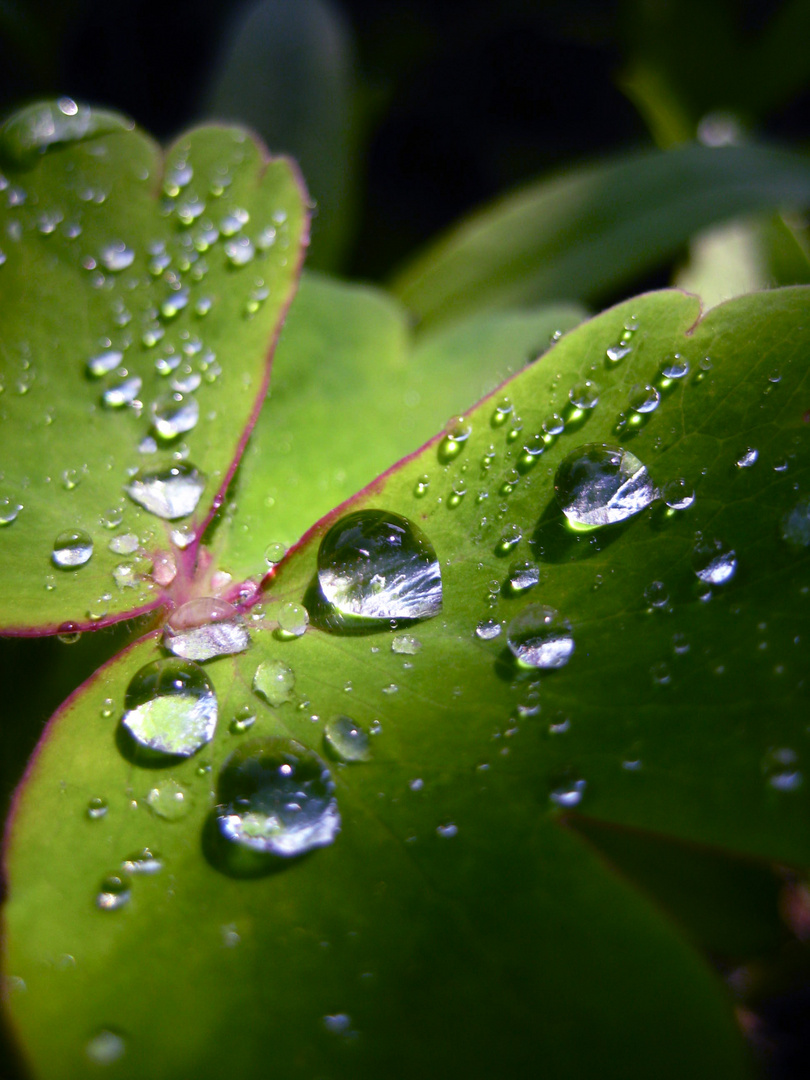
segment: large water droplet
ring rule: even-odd
[[[180,392],[176,392],[160,396],[152,405],[153,429],[158,436],[165,440],[174,439],[179,435],[193,429],[197,424],[199,417],[199,405],[196,399]]]
[[[257,739],[243,745],[227,761],[220,774],[218,786],[217,827],[225,840],[259,853],[289,858],[332,843],[340,830],[340,817],[331,776],[323,761],[315,754],[295,742],[277,739]]]
[[[280,660],[269,660],[261,663],[254,674],[253,685],[253,690],[273,707],[278,707],[292,699],[295,682],[294,671]]]
[[[201,597],[188,602],[173,612],[166,625],[163,638],[163,646],[177,656],[196,661],[204,661],[216,656],[240,653],[250,645],[250,636],[242,618],[231,604],[217,598]]]
[[[430,541],[412,522],[396,514],[380,510],[363,510],[348,515],[336,523],[322,539],[318,554],[318,575],[321,591],[328,602],[342,615],[376,619],[413,618],[431,618],[442,609],[442,586],[439,562]]]
[[[369,736],[356,722],[346,715],[338,715],[329,719],[326,723],[324,733],[325,742],[329,751],[340,760],[346,762],[358,762],[370,760],[371,755],[369,745]]]
[[[181,463],[164,469],[139,471],[125,489],[130,498],[151,513],[166,520],[175,520],[191,514],[197,506],[205,486],[205,480],[195,467],[188,463]]]
[[[134,123],[114,112],[77,105],[71,98],[63,97],[55,101],[44,101],[27,106],[10,117],[0,129],[0,145],[5,156],[24,166],[32,166],[37,156],[56,144],[78,141],[95,137],[111,132],[132,130]]]
[[[553,669],[563,667],[570,659],[575,647],[570,623],[551,607],[537,604],[527,607],[509,623],[507,630],[507,644],[521,666],[533,668]]]
[[[72,569],[85,565],[93,555],[93,541],[87,533],[81,530],[69,530],[61,533],[55,539],[51,557],[53,564],[62,569]]]
[[[132,679],[126,692],[125,707],[122,723],[140,746],[162,754],[189,757],[213,738],[217,720],[217,700],[213,687],[202,668],[186,660],[158,660],[144,666]]]
[[[656,496],[655,489],[644,465],[634,455],[620,447],[603,444],[589,444],[572,452],[559,465],[555,478],[555,492],[561,508],[568,519],[576,527],[592,528],[617,523],[637,514],[650,505]]]
[[[693,553],[693,566],[695,573],[700,580],[709,584],[718,585],[723,585],[729,582],[735,575],[737,568],[737,559],[734,550],[727,548],[720,540],[716,540],[712,543],[702,543],[697,545]]]

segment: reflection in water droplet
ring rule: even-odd
[[[164,629],[163,646],[177,656],[196,661],[203,661],[218,656],[243,652],[250,645],[250,636],[242,618],[231,604],[217,598],[201,597],[188,602],[173,612]]]
[[[666,358],[659,372],[665,380],[677,380],[686,376],[690,369],[688,361],[679,354]]]
[[[508,396],[504,396],[498,400],[491,418],[491,425],[494,427],[499,427],[503,425],[513,410],[513,404]]]
[[[317,755],[294,742],[280,739],[257,739],[244,744],[226,762],[219,777],[218,788],[217,827],[225,840],[257,852],[283,857],[295,857],[333,842],[340,828],[340,817],[334,793],[335,787],[328,769]]]
[[[113,911],[121,909],[129,902],[131,896],[129,879],[125,876],[109,875],[102,883],[95,901],[98,908],[103,911]]]
[[[227,241],[224,249],[229,262],[236,267],[241,267],[249,263],[253,258],[255,254],[255,249],[253,244],[249,238],[245,236],[238,236]]]
[[[514,596],[525,592],[537,585],[540,579],[539,568],[533,563],[527,561],[513,564],[510,570],[508,580],[508,589]]]
[[[130,875],[142,875],[149,876],[160,872],[164,865],[162,859],[148,848],[144,848],[134,853],[122,862],[121,867],[124,873]]]
[[[11,525],[17,519],[19,512],[23,509],[23,505],[11,497],[3,496],[0,499],[0,527]]]
[[[790,544],[797,547],[810,547],[810,497],[804,497],[797,502],[793,509],[784,515],[781,522],[781,537]]]
[[[612,363],[617,363],[630,353],[632,351],[632,347],[628,344],[617,344],[607,348],[606,353],[607,359]]]
[[[437,835],[443,838],[452,838],[456,836],[458,832],[458,828],[455,823],[449,822],[449,823],[437,826],[436,831]]]
[[[88,1041],[85,1047],[86,1056],[97,1065],[109,1065],[121,1058],[125,1052],[126,1046],[123,1038],[118,1034],[107,1029],[102,1029]]]
[[[171,778],[167,778],[151,789],[146,796],[146,801],[149,808],[156,816],[168,821],[180,820],[187,816],[191,808],[191,802],[188,791],[178,782]]]
[[[631,453],[620,447],[603,444],[588,444],[573,451],[559,465],[555,478],[555,492],[561,509],[574,527],[592,528],[621,522],[641,512],[653,502],[656,492],[645,466]]]
[[[132,554],[138,550],[140,546],[139,538],[134,533],[126,533],[111,538],[108,544],[108,549],[115,554]]]
[[[663,489],[663,495],[667,508],[672,511],[679,511],[687,509],[692,506],[695,500],[695,494],[694,489],[688,486],[686,480],[681,478],[667,482]]]
[[[734,550],[727,548],[719,539],[711,543],[700,543],[693,552],[693,564],[694,572],[701,581],[714,585],[723,585],[731,581],[737,571],[737,559]]]
[[[318,577],[323,596],[342,615],[376,619],[409,618],[431,618],[442,609],[442,586],[439,562],[430,541],[413,523],[398,515],[379,510],[363,510],[348,515],[334,524],[321,542],[318,554]]]
[[[255,712],[249,705],[242,705],[236,712],[229,725],[229,731],[233,734],[243,734],[251,728],[255,724],[256,718]]]
[[[278,614],[278,625],[281,632],[285,635],[291,637],[299,637],[304,634],[309,623],[309,615],[305,605],[293,602],[287,602],[280,607]]]
[[[569,393],[569,398],[571,402],[576,408],[584,410],[589,410],[594,408],[598,404],[600,391],[596,383],[590,380],[587,380],[572,387]]]
[[[55,539],[51,557],[53,564],[61,569],[71,569],[85,565],[93,555],[93,541],[87,533],[81,530],[69,530],[59,534]]]
[[[100,797],[94,797],[89,800],[86,811],[86,816],[91,820],[98,820],[104,817],[107,813],[108,809],[108,805],[106,800]]]
[[[263,698],[273,707],[278,707],[292,699],[295,682],[295,676],[293,671],[290,667],[279,660],[269,660],[261,663],[254,674],[253,685],[253,691]]]
[[[127,689],[122,723],[140,746],[166,755],[190,756],[213,738],[217,720],[217,699],[212,685],[203,669],[189,660],[157,660],[144,666],[133,677]]]
[[[151,513],[165,520],[174,520],[191,514],[197,506],[205,486],[205,479],[192,464],[181,463],[167,468],[155,470],[140,470],[125,488],[130,498]]]
[[[427,494],[429,488],[430,480],[429,476],[427,474],[423,474],[417,481],[414,487],[414,493],[415,497],[420,498]]]
[[[509,648],[521,666],[534,668],[553,669],[562,667],[568,663],[575,648],[570,623],[555,610],[545,605],[535,604],[527,607],[509,623],[507,630],[507,641]]]
[[[758,458],[758,449],[749,447],[736,461],[736,465],[740,468],[748,468],[754,465]]]
[[[500,623],[496,620],[491,618],[482,621],[476,626],[475,635],[482,640],[492,640],[500,635],[502,628]]]
[[[522,530],[518,524],[511,523],[504,526],[500,537],[496,545],[495,550],[498,555],[503,555],[507,554],[515,548],[522,538]]]
[[[199,404],[194,398],[177,391],[158,398],[152,405],[153,429],[160,439],[170,440],[185,432],[192,430],[197,424],[199,417]]]
[[[660,400],[659,392],[649,384],[633,386],[629,401],[629,405],[630,409],[639,414],[648,414],[654,411],[658,407]]]
[[[269,543],[265,550],[264,557],[268,566],[272,566],[280,562],[285,556],[287,549],[286,545],[280,542]]]
[[[661,581],[654,581],[644,589],[644,599],[652,608],[665,608],[669,600],[669,595],[666,587]]]
[[[123,352],[116,350],[108,350],[93,357],[88,360],[86,368],[88,374],[96,379],[115,370],[123,362]]]
[[[551,779],[549,794],[550,801],[561,808],[571,808],[578,805],[582,801],[587,785],[587,781],[576,774],[573,770],[569,769]]]
[[[438,446],[438,455],[440,462],[447,464],[458,456],[472,431],[472,426],[462,415],[452,418],[446,427],[444,436]]]
[[[368,761],[371,756],[368,734],[353,720],[349,717],[344,715],[338,715],[329,719],[326,723],[324,731],[325,742],[330,752],[340,760],[346,762],[355,762]]]
[[[100,259],[105,268],[111,272],[119,272],[129,267],[133,262],[136,254],[121,241],[114,241],[104,246],[101,250],[100,255]]]

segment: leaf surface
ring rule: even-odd
[[[674,841],[800,866],[810,861],[805,727],[810,537],[808,526],[808,289],[796,288],[740,298],[699,317],[697,299],[673,291],[641,296],[582,325],[467,415],[473,429],[453,458],[437,438],[309,531],[266,582],[264,597],[247,613],[253,641],[246,653],[206,664],[220,707],[216,738],[193,759],[154,769],[121,754],[116,735],[129,679],[159,653],[155,637],[144,640],[96,675],[56,716],[20,790],[6,840],[5,976],[11,976],[10,1017],[36,1076],[82,1076],[101,1045],[114,1048],[109,1076],[267,1075],[269,1050],[278,1075],[461,1077],[547,1070],[562,1077],[743,1076],[746,1066],[722,988],[679,933],[564,823],[566,806],[601,824],[656,831]],[[219,771],[240,744],[267,737],[295,740],[328,761],[342,820],[334,843],[251,876],[215,838]],[[399,513],[418,525],[437,549],[444,606],[437,616],[411,625],[360,627],[338,618],[318,593],[318,546],[336,519],[372,508]],[[566,526],[552,486],[563,458],[593,442],[621,444],[647,466],[657,496],[625,522],[582,533]],[[575,648],[555,670],[520,667],[504,644],[513,619],[538,602],[568,618]],[[94,904],[102,879],[144,845],[161,856],[163,869],[133,878],[130,901],[112,912]],[[369,733],[370,761],[333,761],[324,743],[325,723],[343,714]],[[274,660],[294,672],[288,699],[271,708],[252,688],[259,664]],[[312,622],[300,638],[278,633],[284,605],[306,601]],[[173,783],[183,786],[183,815],[160,817],[148,792]],[[702,545],[717,542],[735,561],[707,582]],[[599,383],[598,404],[588,411],[570,405],[585,379]],[[540,581],[523,592],[509,587],[519,562],[536,568]],[[633,413],[629,404],[647,384],[660,394],[656,409]],[[107,814],[88,821],[88,800],[105,798]],[[246,735],[230,722],[246,710],[256,718]],[[487,641],[475,629],[487,619],[503,628]],[[660,376],[676,364],[690,369],[679,378]]]
[[[181,548],[204,522],[232,471],[265,392],[273,341],[296,284],[307,227],[303,188],[295,168],[285,159],[266,160],[260,147],[238,129],[202,127],[178,139],[164,159],[152,142],[121,118],[68,104],[79,112],[66,116],[58,104],[37,105],[7,122],[2,134],[0,309],[0,435],[2,439],[0,561],[4,578],[16,584],[0,598],[0,625],[6,633],[54,632],[60,625],[100,625],[161,601],[149,574],[157,552],[172,550],[172,532],[179,528]],[[197,502],[166,519],[146,511],[125,493],[138,469],[151,473],[196,468]],[[66,533],[85,537],[64,567],[54,564],[55,541]]]

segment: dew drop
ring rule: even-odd
[[[472,431],[472,425],[462,416],[456,416],[450,420],[445,429],[444,435],[438,446],[437,454],[440,461],[445,464],[455,459],[461,452]]]
[[[163,395],[154,401],[152,405],[152,421],[153,429],[158,437],[164,440],[171,440],[195,427],[199,418],[199,406],[196,399],[180,392],[176,391],[169,394]]]
[[[20,512],[23,508],[23,504],[16,501],[16,499],[3,495],[0,499],[0,527],[11,525],[17,518]]]
[[[800,548],[810,546],[810,498],[804,497],[787,513],[783,517],[781,521],[781,535],[784,540],[793,546]]]
[[[22,166],[33,164],[39,156],[54,145],[80,141],[111,132],[133,130],[133,123],[116,112],[77,105],[71,98],[63,97],[55,101],[43,101],[28,106],[14,113],[0,128],[0,142],[4,155]]]
[[[521,666],[531,668],[554,669],[566,666],[575,648],[570,623],[551,607],[535,604],[527,607],[509,623],[507,630],[507,645]]]
[[[362,510],[348,515],[333,525],[321,542],[318,554],[318,577],[323,596],[341,615],[375,619],[412,618],[429,618],[438,614],[442,605],[442,586],[439,562],[430,541],[412,522],[396,514],[380,510]]]
[[[414,496],[418,498],[424,497],[427,493],[429,489],[430,479],[428,475],[424,474],[418,478],[414,487]]]
[[[114,241],[101,248],[100,259],[105,268],[111,272],[119,272],[131,266],[136,254],[121,241]]]
[[[532,562],[527,561],[515,563],[510,569],[507,584],[509,591],[512,595],[520,595],[537,585],[540,579],[539,568]]]
[[[758,458],[758,449],[749,447],[737,460],[736,463],[737,467],[742,468],[748,468],[754,465]]]
[[[591,410],[598,404],[599,398],[599,387],[591,380],[587,380],[572,387],[569,393],[569,399],[576,409]]]
[[[246,650],[250,643],[250,636],[243,619],[232,605],[221,599],[209,597],[200,597],[187,602],[172,613],[164,629],[163,646],[176,656],[195,661],[203,661],[218,656],[240,653]]]
[[[268,566],[273,566],[281,562],[285,555],[287,550],[286,545],[280,542],[273,542],[268,545],[265,550],[264,555],[265,560]]]
[[[394,637],[391,642],[391,651],[397,654],[404,655],[415,655],[421,650],[422,645],[418,638],[410,634],[402,634]]]
[[[239,708],[229,724],[229,731],[233,734],[243,734],[253,726],[256,720],[256,716],[254,711],[249,705],[244,705]]]
[[[217,699],[212,685],[203,669],[187,660],[170,659],[150,662],[133,676],[127,689],[122,723],[139,746],[161,754],[186,757],[190,756],[212,740],[217,722]]]
[[[295,682],[295,676],[293,671],[290,667],[279,660],[269,660],[261,663],[254,674],[253,685],[254,692],[265,700],[273,707],[278,707],[292,699]]]
[[[103,911],[114,911],[123,908],[129,901],[131,896],[129,879],[125,876],[109,875],[102,883],[96,898],[96,906]]]
[[[324,739],[328,751],[339,760],[345,762],[357,762],[368,761],[371,756],[368,734],[350,717],[343,715],[337,715],[329,719],[326,723],[324,731]]]
[[[278,626],[283,635],[290,637],[299,637],[304,634],[309,623],[309,615],[305,605],[293,602],[287,602],[282,605],[278,613]]]
[[[621,522],[642,511],[654,501],[656,493],[645,466],[634,455],[620,447],[603,444],[590,444],[574,450],[559,465],[555,478],[555,492],[561,508],[573,527],[591,528]]]
[[[763,760],[762,768],[769,785],[776,790],[782,792],[791,792],[796,791],[803,785],[803,775],[798,768],[798,756],[793,749],[785,747],[772,747],[767,752]]]
[[[688,486],[685,478],[678,478],[664,484],[663,495],[668,511],[681,511],[687,509],[693,505],[695,500],[695,494],[694,489]]]
[[[94,548],[93,541],[87,533],[81,530],[70,530],[60,533],[55,539],[51,556],[51,560],[56,567],[68,570],[85,565],[92,557]]]
[[[562,808],[571,808],[576,806],[582,801],[588,782],[573,771],[569,769],[553,778],[550,783],[549,798],[552,803]]]
[[[325,764],[315,753],[292,741],[279,739],[254,739],[240,747],[226,762],[219,776],[216,821],[219,832],[226,841],[258,853],[287,858],[296,857],[334,842],[340,828],[340,817],[334,793],[335,785]]]
[[[165,520],[175,520],[191,514],[197,506],[205,486],[205,480],[195,467],[188,463],[181,463],[170,467],[158,470],[140,470],[132,479],[125,489],[130,498],[151,513]]]
[[[513,410],[513,404],[508,396],[504,396],[498,400],[491,418],[491,425],[496,428],[501,427],[506,421]]]
[[[505,555],[512,551],[519,543],[522,538],[522,530],[519,525],[513,523],[505,525],[495,548],[496,554],[501,555]]]
[[[608,347],[606,351],[606,356],[608,361],[613,364],[618,363],[632,351],[632,347],[628,344],[620,343],[615,345]]]
[[[456,836],[458,832],[458,828],[456,824],[452,822],[447,823],[436,827],[436,832],[439,837],[444,838],[452,838]]]
[[[637,414],[646,415],[656,410],[660,402],[660,395],[657,389],[648,384],[643,385],[636,385],[632,390],[630,395],[629,404],[630,409]]]
[[[648,605],[653,608],[665,608],[670,598],[665,585],[659,581],[654,581],[644,589],[644,598]]]
[[[105,407],[117,409],[133,404],[142,387],[142,379],[136,375],[124,379],[104,390],[102,394],[102,402]]]
[[[665,380],[678,380],[685,377],[688,373],[690,369],[689,362],[679,354],[666,358],[659,372]]]
[[[487,641],[492,640],[500,635],[502,628],[500,622],[491,618],[478,623],[475,630],[475,634],[479,639]]]
[[[94,797],[89,800],[86,811],[86,816],[91,820],[98,820],[104,817],[108,811],[108,805],[106,799],[99,797]]]
[[[115,370],[123,362],[123,352],[116,350],[109,350],[91,357],[88,361],[86,367],[87,374],[94,378],[99,378]]]
[[[124,873],[130,875],[140,875],[149,876],[160,872],[164,865],[162,859],[149,848],[144,848],[132,854],[122,862],[121,868]]]
[[[737,568],[737,559],[734,550],[727,548],[720,540],[716,540],[711,543],[699,543],[693,553],[693,566],[696,576],[703,582],[713,585],[723,585],[728,583],[735,575]]]
[[[146,802],[151,812],[162,819],[168,821],[176,821],[185,818],[191,809],[191,802],[188,791],[178,782],[171,778],[167,778],[154,787],[147,793]]]
[[[251,240],[245,236],[236,236],[226,242],[224,249],[229,262],[235,267],[241,267],[248,264],[254,257],[255,253],[255,249]]]
[[[103,1066],[111,1064],[120,1059],[125,1052],[126,1046],[123,1038],[118,1034],[107,1029],[102,1029],[88,1041],[85,1047],[85,1054],[93,1063]]]

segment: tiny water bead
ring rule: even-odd
[[[134,404],[142,387],[142,379],[137,376],[125,378],[105,389],[102,395],[102,403],[106,408],[117,409]]]
[[[414,496],[418,498],[424,497],[428,493],[430,482],[430,477],[426,474],[424,474],[417,479],[414,488]]]
[[[246,650],[250,643],[250,636],[243,619],[232,605],[221,599],[209,597],[201,597],[188,602],[173,612],[164,629],[163,646],[177,656],[196,661],[203,661],[218,656],[240,653]]]
[[[189,793],[184,786],[172,778],[163,780],[148,791],[146,798],[146,802],[151,812],[162,819],[168,821],[175,821],[180,820],[187,816],[191,808]]]
[[[442,609],[442,586],[440,566],[433,546],[424,534],[408,519],[387,511],[368,509],[349,514],[333,525],[321,542],[318,554],[318,578],[323,597],[342,615],[376,619],[412,618],[421,619],[433,617]]]
[[[295,682],[295,676],[292,668],[279,660],[269,660],[261,663],[254,674],[253,685],[254,692],[274,707],[278,707],[292,699]]]
[[[567,665],[574,651],[575,645],[569,621],[552,608],[545,605],[535,604],[527,607],[509,623],[507,630],[507,645],[520,666],[529,668],[556,669]]]
[[[272,542],[265,548],[264,557],[268,566],[273,566],[281,562],[285,555],[287,550],[286,545],[280,542]]]
[[[193,429],[199,420],[199,405],[196,399],[180,392],[176,391],[159,397],[152,405],[153,430],[158,437],[168,441],[176,438],[180,435]]]
[[[410,634],[402,634],[394,637],[391,642],[391,651],[400,655],[415,655],[421,650],[422,645],[418,638]]]
[[[130,883],[128,877],[124,875],[111,875],[103,880],[95,900],[96,906],[103,911],[115,911],[120,909],[128,903],[131,897]]]
[[[441,463],[446,464],[455,459],[460,453],[472,431],[472,425],[462,416],[458,416],[451,419],[446,427],[444,435],[438,446],[438,457]]]
[[[619,523],[643,511],[655,500],[656,492],[646,468],[638,458],[623,448],[606,444],[588,444],[573,451],[560,463],[555,476],[555,492],[559,505],[573,527],[587,529]]]
[[[55,539],[51,556],[52,563],[61,569],[68,570],[83,566],[89,561],[93,554],[94,547],[93,542],[89,535],[81,530],[68,530],[59,534]]]
[[[89,820],[99,820],[108,814],[108,805],[106,800],[101,797],[94,797],[89,800],[86,810],[86,815]]]
[[[278,626],[283,635],[289,637],[300,637],[304,634],[309,623],[309,615],[305,605],[293,602],[287,602],[282,605],[278,613]]]
[[[693,552],[693,568],[696,575],[702,582],[713,585],[725,585],[735,576],[737,569],[737,559],[735,551],[729,548],[718,539],[711,542],[699,542]]]
[[[258,853],[290,858],[333,843],[340,829],[340,815],[334,794],[335,786],[328,768],[316,754],[292,740],[272,739],[253,739],[236,750],[226,762],[219,776],[216,821],[219,832],[226,841]]]
[[[506,422],[513,410],[513,404],[508,396],[504,396],[498,400],[491,418],[491,425],[495,428],[501,427]]]
[[[660,374],[663,380],[670,382],[684,378],[688,373],[690,369],[689,362],[678,353],[666,358],[661,367]]]
[[[140,747],[163,754],[189,757],[213,739],[217,721],[217,699],[212,685],[203,669],[188,660],[170,659],[150,662],[137,672],[128,686],[122,723]]]
[[[229,725],[229,731],[233,734],[243,734],[251,728],[255,723],[256,719],[255,710],[248,705],[242,705],[236,712]]]
[[[329,719],[326,723],[324,731],[324,738],[328,751],[336,758],[346,763],[368,761],[371,756],[368,734],[350,717],[343,715],[337,715]]]
[[[175,520],[189,515],[194,511],[205,487],[205,479],[192,464],[183,462],[166,468],[154,470],[147,469],[141,470],[134,476],[125,489],[130,498],[149,512],[165,520]]]

